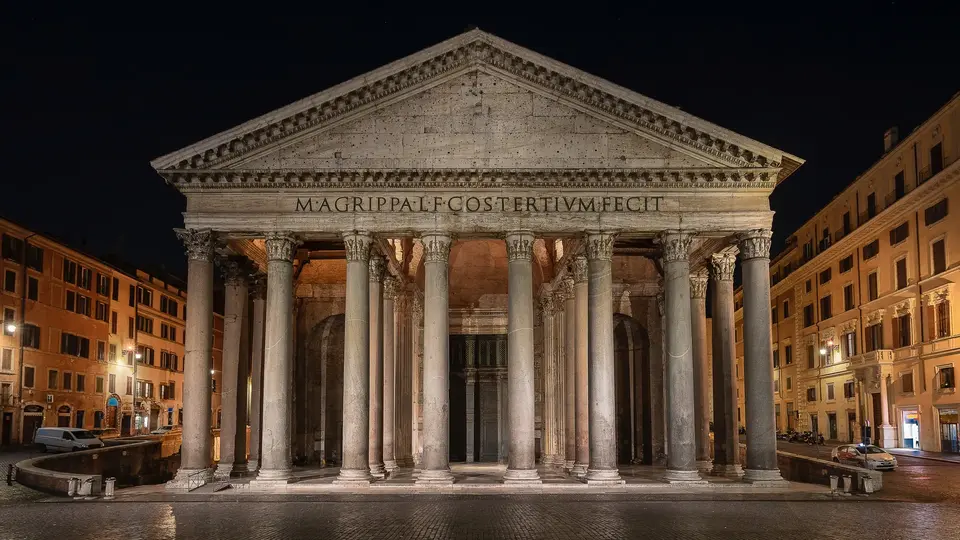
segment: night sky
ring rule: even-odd
[[[556,16],[520,9],[482,9],[479,3],[449,2],[442,18],[377,9],[357,2],[352,16],[320,14],[316,17],[288,8],[282,17],[235,8],[205,13],[194,5],[182,11],[163,3],[159,12],[68,12],[49,7],[43,12],[6,12],[1,19],[3,194],[0,198],[0,215],[95,255],[115,255],[134,264],[184,275],[185,257],[171,229],[181,225],[184,199],[153,172],[148,161],[448,38],[473,26],[701,117],[709,121],[806,159],[807,163],[775,191],[770,202],[776,214],[774,250],[795,229],[881,156],[883,131],[896,124],[905,135],[960,90],[960,44],[955,7],[906,8],[888,1],[845,14],[832,7],[809,12],[778,12],[774,1],[762,9],[711,3],[723,16],[699,16],[693,3],[677,3],[686,13],[666,14],[579,3],[578,13],[555,6]]]

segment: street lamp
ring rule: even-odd
[[[6,328],[7,332],[12,334],[16,331],[17,327],[18,326],[14,323],[7,323]]]

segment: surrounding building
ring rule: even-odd
[[[828,440],[859,441],[865,436],[886,447],[919,448],[932,451],[959,452],[958,433],[960,396],[957,392],[956,369],[960,368],[960,324],[957,311],[960,274],[960,135],[960,93],[901,141],[895,128],[884,135],[884,156],[788,238],[786,248],[771,262],[770,271],[775,405],[778,430],[819,430]],[[742,363],[742,319],[738,309],[737,330],[738,354]],[[743,298],[738,291],[738,308]]]
[[[3,399],[2,444],[30,443],[38,426],[67,426],[106,430],[107,434],[128,434],[136,432],[137,411],[141,419],[140,432],[182,421],[184,333],[187,296],[184,288],[139,270],[127,272],[51,239],[0,218],[3,284],[2,290],[3,334],[0,338],[0,391]],[[215,315],[214,386],[218,377],[223,317]],[[219,410],[219,392],[214,393],[211,405],[214,414]],[[135,388],[139,408],[132,407]]]
[[[187,198],[182,237],[188,251],[190,301],[183,458],[171,489],[184,489],[199,479],[257,471],[251,487],[269,487],[294,481],[292,462],[341,464],[337,483],[363,484],[395,467],[419,465],[418,484],[453,483],[451,460],[507,462],[504,482],[538,483],[537,459],[598,485],[620,484],[618,463],[665,461],[668,482],[702,482],[707,470],[758,485],[782,485],[776,455],[769,305],[770,192],[803,164],[803,160],[479,30],[473,30],[153,161],[153,168]],[[252,378],[250,463],[239,430],[248,407],[223,405],[221,460],[213,473],[207,410],[190,405],[207,400],[205,374],[211,361],[207,325],[215,259],[222,266],[256,267],[266,274],[266,303],[254,303],[251,327],[238,301],[251,284],[235,275],[226,280],[224,382],[235,398],[245,396],[246,332],[253,334]],[[742,371],[755,408],[746,416],[748,453],[741,471],[735,415],[734,246],[738,246],[748,294],[748,353]],[[712,279],[713,331],[707,331],[706,295]],[[711,394],[716,434],[712,466],[709,431]],[[711,392],[708,335],[714,344]]]

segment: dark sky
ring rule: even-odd
[[[960,90],[960,48],[956,8],[932,4],[908,8],[889,2],[859,3],[856,11],[842,12],[831,4],[788,12],[776,1],[756,6],[711,2],[713,13],[698,15],[698,4],[677,2],[678,13],[578,3],[575,13],[554,2],[552,11],[484,8],[473,2],[448,2],[442,17],[378,9],[357,1],[351,15],[309,14],[270,3],[247,15],[241,6],[206,12],[195,6],[180,11],[163,2],[157,12],[89,11],[73,13],[50,6],[43,12],[6,12],[2,18],[2,148],[4,167],[0,214],[97,255],[114,253],[133,263],[182,273],[186,262],[171,229],[182,224],[183,198],[153,173],[148,161],[462,32],[469,24],[808,160],[805,166],[776,190],[770,203],[775,211],[775,250],[785,237],[880,156],[884,130],[896,124],[905,135]],[[267,5],[286,15],[262,14]]]

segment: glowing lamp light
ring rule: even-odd
[[[215,374],[215,370],[213,369],[211,369],[210,372],[211,375],[214,375]]]
[[[825,348],[821,348],[820,350],[820,354],[823,355],[825,355],[827,353],[827,349]]]
[[[6,328],[7,332],[11,333],[15,332],[15,331],[17,327],[16,325],[12,323],[8,323],[6,326]]]
[[[138,352],[135,354],[135,358],[139,360],[140,359],[142,358],[142,354]]]

